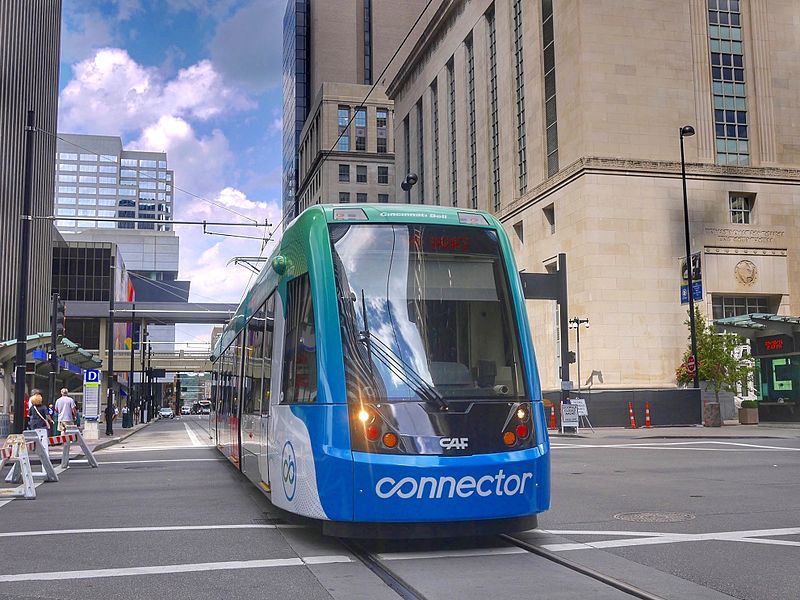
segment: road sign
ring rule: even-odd
[[[697,369],[696,360],[694,356],[693,355],[688,358],[687,363],[687,371],[689,375],[695,375]]]
[[[100,370],[84,370],[83,400],[83,407],[82,414],[86,420],[96,420],[99,418],[100,406],[100,390],[102,375]]]
[[[579,427],[579,416],[578,405],[562,403],[561,408],[561,423],[562,429],[568,427],[572,427],[576,428]]]
[[[578,417],[588,417],[588,411],[585,399],[581,398],[570,398],[570,404],[577,407],[578,411]]]
[[[89,383],[99,384],[101,381],[101,372],[98,368],[98,370],[84,370],[84,384]]]

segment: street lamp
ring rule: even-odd
[[[569,320],[569,329],[576,329],[576,356],[577,368],[578,392],[580,395],[581,389],[580,360],[580,330],[581,326],[589,328],[589,318],[583,319],[575,317]]]
[[[699,388],[699,373],[697,355],[697,347],[695,317],[693,291],[693,279],[691,255],[689,223],[685,165],[684,144],[684,137],[689,137],[694,135],[695,131],[693,127],[689,125],[685,125],[680,128],[681,175],[682,179],[684,216],[685,242],[687,273],[687,286],[689,307],[690,323],[691,354],[695,367],[693,376],[694,384],[694,388]]]
[[[414,185],[418,182],[418,176],[414,173],[408,173],[404,179],[401,183],[401,189],[407,192],[407,203],[410,204],[411,202],[411,190]]]

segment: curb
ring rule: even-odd
[[[92,447],[92,452],[99,451],[122,442],[136,433],[147,427],[156,421],[156,419],[154,419],[123,435],[106,440]]]

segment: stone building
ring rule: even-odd
[[[581,352],[582,385],[598,390],[667,389],[676,387],[675,372],[688,343],[687,308],[680,303],[681,259],[685,254],[680,138],[681,126],[692,125],[697,134],[684,138],[691,248],[701,255],[703,296],[698,308],[709,317],[720,318],[756,312],[800,315],[800,122],[796,119],[800,106],[800,27],[794,0],[506,0],[438,0],[430,9],[386,83],[389,97],[394,100],[397,170],[417,172],[420,181],[411,191],[411,202],[476,208],[493,212],[507,227],[520,269],[539,273],[554,268],[557,253],[567,253],[569,317],[589,318],[591,328],[582,332],[579,350],[572,331],[570,348]],[[553,303],[529,300],[528,309],[544,389],[559,387],[558,330]],[[794,359],[794,389],[800,388],[800,369]],[[573,364],[570,380],[577,380]]]

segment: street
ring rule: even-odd
[[[210,446],[203,416],[157,421],[121,443],[96,453],[101,468],[74,467],[61,474],[61,482],[40,485],[36,501],[15,500],[0,506],[0,547],[3,551],[0,598],[242,598],[381,599],[399,596],[338,540],[322,537],[313,523],[289,520]],[[738,598],[774,600],[796,596],[796,582],[789,567],[796,561],[800,539],[800,500],[796,495],[800,471],[800,431],[771,429],[768,437],[645,437],[644,433],[620,430],[584,437],[553,437],[553,506],[540,520],[540,529],[513,536],[664,598]],[[362,546],[421,598],[627,598],[632,597],[496,537],[428,542],[393,541]],[[699,429],[669,430],[669,435],[704,433]]]

